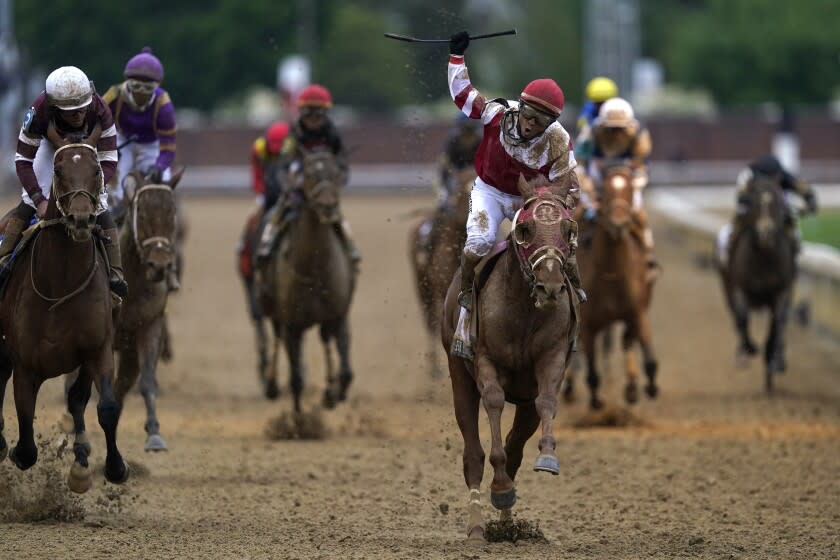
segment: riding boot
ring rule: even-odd
[[[15,215],[11,215],[7,224],[0,247],[0,259],[4,259],[8,255],[12,254],[20,239],[24,230],[26,229],[27,222],[23,220]]]
[[[587,301],[587,297],[582,285],[577,262],[576,255],[573,254],[567,259],[564,270],[568,278],[578,297],[580,303],[583,303]]]
[[[109,277],[110,288],[113,293],[123,299],[127,298],[128,292],[128,287],[126,282],[122,265],[119,238],[119,230],[116,228],[102,230],[104,235],[107,239],[105,243],[105,247],[110,266]]]
[[[279,206],[274,206],[263,218],[261,225],[258,229],[258,236],[256,246],[253,257],[255,265],[261,267],[267,263],[272,253],[279,235],[280,225],[284,220],[285,209]]]
[[[658,274],[661,267],[660,266],[654,254],[654,243],[652,231],[649,226],[644,229],[642,234],[649,280],[655,279]]]
[[[168,291],[171,293],[178,292],[180,289],[180,284],[178,271],[176,265],[172,264],[174,265],[170,268],[167,274],[167,279]]]
[[[336,230],[349,257],[350,257],[354,270],[358,271],[359,265],[362,259],[361,253],[359,251],[352,236],[351,230],[347,221],[342,219],[339,223],[336,224]]]
[[[475,268],[481,259],[481,257],[463,251],[461,259],[461,288],[458,297],[458,301],[459,305],[468,311],[472,311],[473,284],[475,276]]]

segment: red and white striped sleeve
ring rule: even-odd
[[[464,114],[473,119],[480,119],[487,125],[499,111],[504,110],[504,106],[498,103],[488,102],[484,96],[471,84],[468,72],[463,55],[450,55],[448,67],[448,82],[451,95],[456,105]]]

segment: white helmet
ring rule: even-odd
[[[600,108],[596,124],[608,127],[623,128],[632,127],[635,123],[634,112],[632,107],[628,101],[619,97],[614,97],[604,102]]]
[[[93,85],[83,71],[73,66],[64,66],[55,70],[47,76],[45,90],[50,104],[62,110],[75,110],[89,105],[92,101]]]

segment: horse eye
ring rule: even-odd
[[[529,244],[534,241],[535,233],[534,223],[530,222],[522,222],[516,225],[514,233],[515,233],[515,241],[521,244]]]
[[[62,175],[62,171],[60,167],[55,167],[54,170],[54,174],[58,177],[60,178]]]

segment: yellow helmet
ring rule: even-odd
[[[588,99],[597,103],[602,102],[619,95],[618,87],[614,81],[606,77],[600,76],[594,78],[588,82],[585,90],[585,94]]]

